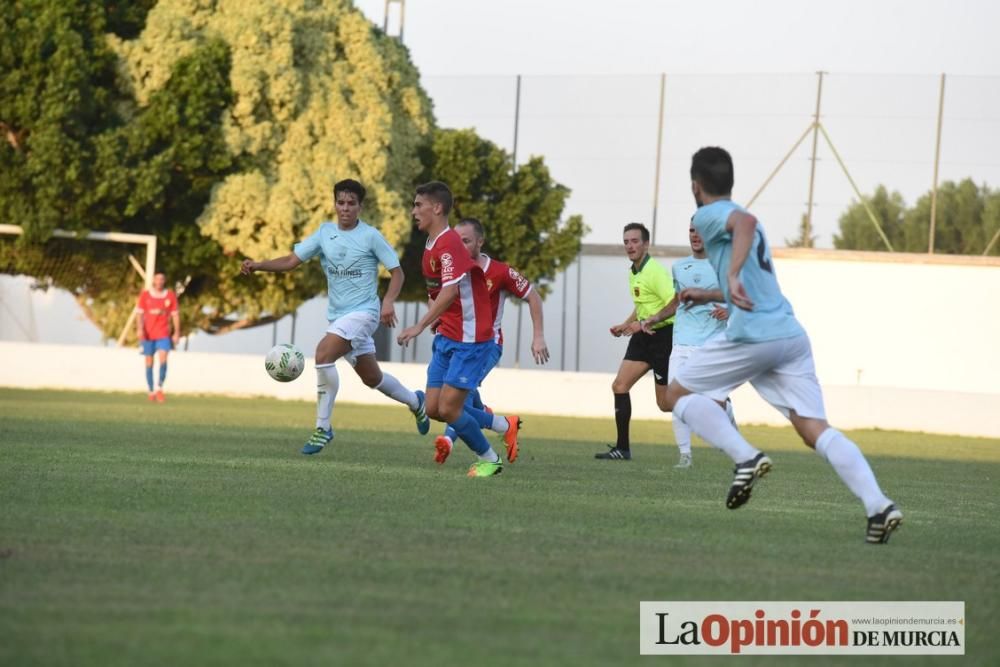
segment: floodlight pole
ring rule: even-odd
[[[814,198],[814,187],[819,133],[822,90],[824,71],[817,71],[818,81],[816,103],[813,126],[813,137],[807,211],[804,234],[805,239],[811,238],[812,226],[812,214]]]
[[[940,156],[945,88],[946,75],[942,73],[940,78],[939,101],[936,136],[936,141],[931,202],[930,222],[928,244],[928,253],[933,255],[935,243],[936,215]]]
[[[582,263],[584,255],[581,248],[581,251],[577,258],[576,285],[576,318],[575,335],[576,339],[575,344],[575,369],[578,373],[580,369],[581,314],[582,282]]]
[[[519,73],[516,77],[516,85],[514,119],[514,131],[512,157],[513,174],[517,173],[517,156],[519,133],[519,125],[521,101],[521,89],[522,77]],[[521,333],[523,313],[523,301],[519,301],[517,307],[517,322],[515,340],[515,348],[514,367],[519,369],[520,365]]]
[[[405,0],[385,0],[384,13],[383,32],[388,35],[389,33],[389,18],[390,6],[393,4],[398,4],[400,13],[399,34],[394,36],[401,42],[403,42],[405,17]]]
[[[656,147],[656,156],[654,184],[651,239],[654,245],[656,241],[656,236],[659,192],[661,165],[662,143],[664,121],[665,73],[661,73],[660,78],[658,117],[658,123]]]
[[[514,130],[512,150],[512,161],[513,171],[517,172],[517,157],[519,134],[519,127],[521,99],[522,76],[518,73],[515,80],[515,97],[514,120]]]

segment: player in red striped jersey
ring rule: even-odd
[[[176,293],[166,287],[166,278],[164,272],[156,272],[150,289],[142,291],[137,301],[136,312],[137,335],[145,361],[145,369],[150,401],[165,402],[163,387],[166,378],[168,354],[177,345],[180,335],[180,321]],[[159,358],[159,380],[158,387],[154,392],[153,373],[154,352]],[[174,327],[171,335],[171,323]]]
[[[463,218],[455,228],[471,258],[483,271],[490,296],[494,335],[494,355],[486,372],[488,374],[500,360],[503,350],[503,332],[501,327],[506,297],[511,296],[527,301],[533,328],[531,351],[536,364],[545,364],[550,357],[544,337],[542,300],[528,280],[514,268],[481,252],[485,242],[485,231],[481,222],[475,218]],[[491,425],[486,428],[504,436],[509,463],[515,461],[518,455],[518,432],[522,421],[515,415],[505,417],[495,416]],[[450,450],[456,434],[448,427],[442,436],[437,436],[436,445]],[[467,401],[473,407],[491,411],[483,405],[478,389],[470,391]]]
[[[426,411],[430,418],[448,423],[480,459],[469,468],[469,477],[488,477],[502,472],[501,460],[480,430],[492,424],[494,416],[465,404],[468,393],[479,385],[490,363],[495,346],[491,303],[483,270],[472,261],[459,236],[449,225],[448,219],[453,203],[451,191],[443,182],[434,181],[417,187],[412,210],[418,229],[428,235],[421,265],[432,305],[418,323],[403,330],[396,339],[403,347],[425,329],[440,320],[434,341],[432,358],[428,368]],[[436,444],[436,462],[443,463],[451,449],[444,450]]]

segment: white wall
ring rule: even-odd
[[[843,426],[865,426],[986,435],[1000,435],[994,414],[1000,414],[1000,259],[780,249],[775,250],[775,265],[782,287],[811,336],[820,380],[826,389],[830,419]],[[613,248],[590,248],[578,273],[576,264],[558,279],[545,303],[546,333],[553,359],[544,371],[534,371],[529,351],[530,318],[524,309],[520,365],[534,374],[509,383],[520,388],[507,398],[504,379],[515,362],[517,307],[507,306],[504,322],[507,344],[501,367],[487,385],[491,401],[506,408],[529,412],[607,415],[610,376],[621,360],[627,341],[610,337],[606,328],[631,312],[627,281],[628,262]],[[294,383],[302,390],[276,387],[257,368],[275,333],[270,326],[218,337],[192,336],[191,351],[179,357],[170,372],[172,390],[252,393],[307,398],[312,396],[311,380]],[[112,389],[141,388],[141,371],[135,350],[106,350],[115,354],[97,359],[82,344],[53,349],[92,383],[94,370],[86,371],[85,363],[114,364],[117,369],[93,385],[78,381],[63,385],[62,361],[52,374],[14,375],[9,361],[0,365],[0,386],[67,386]],[[58,315],[59,292],[36,295],[44,307],[34,309],[42,343],[91,342],[94,336],[77,313]],[[300,308],[295,341],[310,355],[325,326],[325,303],[319,298]],[[14,279],[3,277],[0,286],[7,285],[0,313],[0,338],[18,329],[11,317],[18,310],[13,299],[26,293],[25,288],[11,289]],[[392,344],[392,361],[427,363],[430,339],[427,333],[405,352]],[[413,323],[421,310],[414,304],[400,304],[398,312],[403,323]],[[399,373],[422,386],[422,371],[402,363]],[[771,410],[747,413],[741,406],[741,419],[766,422]],[[199,367],[229,371],[201,373],[186,386],[183,373]],[[278,324],[277,341],[290,340],[290,317]],[[576,369],[578,335],[581,374],[563,375],[553,371]],[[23,355],[23,348],[0,347],[5,357]],[[545,390],[540,394],[517,394],[528,384]],[[656,257],[668,267],[680,252]],[[219,356],[218,352],[250,353],[247,358]],[[367,400],[363,391],[349,400]],[[652,389],[639,387],[636,392],[652,394]],[[82,327],[79,339],[71,332]],[[656,413],[650,402],[648,417]]]
[[[842,428],[877,428],[992,437],[1000,437],[1000,395],[876,387],[825,385],[824,389],[830,420]],[[142,358],[134,350],[60,345],[0,342],[0,386],[136,392],[139,397],[146,393]],[[611,418],[611,374],[496,369],[484,384],[484,395],[491,406],[505,413],[546,414]],[[218,394],[312,401],[315,396],[315,377],[311,359],[302,377],[291,383],[275,383],[263,370],[263,356],[177,352],[171,355],[167,384],[168,394]],[[783,418],[745,386],[732,397],[740,423],[785,425]],[[381,393],[366,388],[344,362],[339,362],[342,384],[338,401],[394,406]],[[633,415],[637,418],[669,419],[655,408],[652,379],[647,375],[633,391]],[[424,387],[426,377],[424,364],[385,363],[382,367],[412,388]]]

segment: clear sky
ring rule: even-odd
[[[844,73],[911,74],[1000,74],[1000,51],[997,33],[1000,23],[1000,2],[993,0],[713,0],[703,3],[689,0],[407,0],[404,38],[424,75],[483,74],[679,73],[812,72],[820,69]],[[360,0],[355,4],[381,26],[384,14],[385,0]]]
[[[555,0],[407,0],[404,37],[442,127],[471,128],[509,151],[513,151],[515,94],[514,75],[523,74],[517,153],[520,162],[530,155],[543,155],[555,179],[572,189],[565,213],[582,213],[591,230],[587,242],[617,243],[623,221],[652,222],[654,190],[659,199],[657,244],[684,244],[692,204],[686,172],[689,157],[700,145],[723,145],[732,152],[738,169],[734,199],[746,203],[811,122],[815,107],[818,69],[829,73],[823,88],[822,122],[864,195],[882,184],[901,193],[909,206],[932,187],[940,73],[948,73],[939,180],[971,178],[994,187],[1000,185],[1000,43],[1000,0],[717,0],[706,2],[667,0],[617,0],[610,2]],[[811,136],[807,138],[753,206],[778,245],[795,236],[807,205],[811,166]],[[840,216],[856,196],[823,138],[819,139],[812,217],[819,247],[831,247]],[[666,73],[663,150],[659,187],[654,188],[660,71]],[[375,24],[383,25],[385,0],[360,0],[357,4]],[[390,10],[390,32],[394,32],[399,9]]]

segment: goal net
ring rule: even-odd
[[[155,264],[156,236],[109,232],[92,232],[80,235],[56,229],[50,239],[41,243],[30,243],[21,238],[23,230],[15,225],[0,224],[0,273],[7,277],[22,277],[18,281],[5,280],[6,288],[0,294],[0,319],[8,321],[3,335],[34,341],[45,338],[44,331],[39,331],[36,322],[34,293],[54,289],[66,290],[73,297],[85,316],[98,328],[104,339],[117,340],[120,346],[134,337],[133,324],[135,300],[142,288],[150,284]]]

